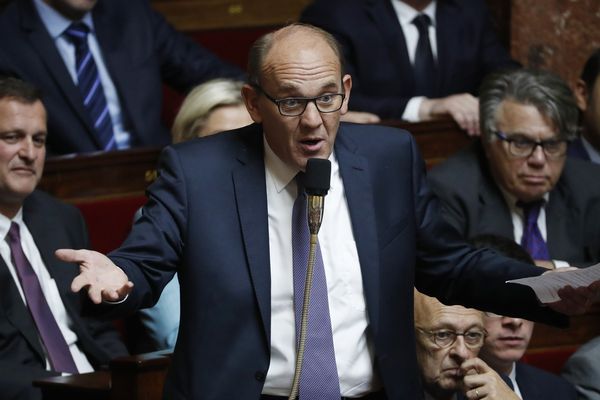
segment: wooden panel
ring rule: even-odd
[[[153,8],[165,15],[166,19],[178,29],[182,31],[191,31],[220,28],[254,27],[265,26],[279,26],[291,21],[297,20],[301,12],[312,0],[264,0],[260,1],[254,0],[153,0],[152,4]]]

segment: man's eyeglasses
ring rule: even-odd
[[[444,330],[429,331],[418,328],[417,329],[421,332],[429,336],[432,341],[440,348],[446,348],[451,346],[455,343],[458,336],[463,336],[465,344],[468,348],[476,349],[482,347],[486,336],[487,336],[487,332],[484,330],[475,329],[464,332],[459,332],[443,329]]]
[[[303,114],[309,102],[313,102],[320,113],[329,113],[337,111],[341,108],[345,95],[344,93],[329,93],[314,97],[290,97],[279,99],[274,98],[268,94],[259,86],[254,86],[268,99],[276,105],[281,115],[290,117],[299,116]]]
[[[563,157],[566,153],[568,145],[568,140],[552,139],[536,141],[520,136],[510,136],[500,131],[494,131],[493,133],[500,139],[508,143],[508,150],[510,155],[519,158],[527,158],[534,152],[537,146],[541,146],[545,155],[550,159],[557,159]]]

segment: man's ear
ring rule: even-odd
[[[344,102],[343,102],[341,110],[340,109],[341,114],[345,114],[348,110],[348,104],[350,96],[350,94],[352,86],[352,80],[350,75],[348,74],[347,74],[343,76],[342,80],[343,88],[345,95]]]
[[[254,122],[258,123],[262,123],[262,116],[258,105],[259,99],[259,94],[257,90],[252,86],[248,84],[244,84],[241,91],[242,96],[244,100],[245,105],[249,114]]]
[[[589,92],[586,84],[583,80],[579,79],[575,84],[574,89],[574,93],[576,102],[578,107],[582,112],[586,111],[588,104]]]

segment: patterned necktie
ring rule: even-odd
[[[538,226],[537,222],[541,208],[544,203],[544,199],[527,203],[519,201],[517,202],[517,206],[522,208],[524,213],[524,225],[521,246],[527,250],[534,260],[550,260],[548,248],[546,243],[543,238]]]
[[[302,400],[340,400],[339,380],[337,371],[329,309],[326,277],[320,247],[317,245],[314,269],[313,282],[309,306],[309,315],[304,358],[300,379],[299,393]],[[300,326],[310,242],[310,237],[307,219],[307,203],[304,191],[299,184],[297,197],[293,209],[292,232],[293,264],[294,298],[296,329],[297,341],[300,334]]]
[[[79,89],[83,98],[84,106],[93,124],[97,138],[103,150],[113,150],[117,149],[114,135],[112,122],[96,64],[87,43],[87,36],[90,29],[84,24],[79,22],[71,24],[64,34],[75,46],[76,68]]]
[[[417,28],[419,32],[419,37],[416,49],[414,63],[414,71],[416,95],[431,97],[435,95],[435,88],[434,83],[436,80],[436,68],[429,37],[429,28],[431,21],[428,15],[424,14],[420,14],[414,18],[412,22]]]
[[[51,311],[42,290],[37,276],[26,257],[22,249],[18,223],[12,222],[6,238],[10,248],[12,261],[15,268],[24,293],[29,310],[37,327],[38,333],[45,348],[50,362],[54,371],[72,373],[77,373],[78,371],[67,344]]]

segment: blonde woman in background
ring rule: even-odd
[[[175,144],[197,137],[207,136],[218,132],[237,128],[248,125],[253,122],[244,105],[241,93],[243,82],[226,79],[215,79],[200,85],[193,89],[184,100],[173,124],[172,131],[172,139]]]
[[[216,79],[204,83],[193,89],[187,96],[182,104],[173,124],[172,131],[172,138],[174,144],[200,137],[211,135],[222,131],[234,129],[253,123],[244,105],[241,94],[243,82],[226,79]],[[136,352],[146,352],[174,348],[179,328],[180,312],[180,293],[179,282],[176,275],[165,287],[158,302],[153,307],[139,311],[140,321],[143,329],[142,336],[137,342]],[[138,218],[142,213],[137,213]]]

